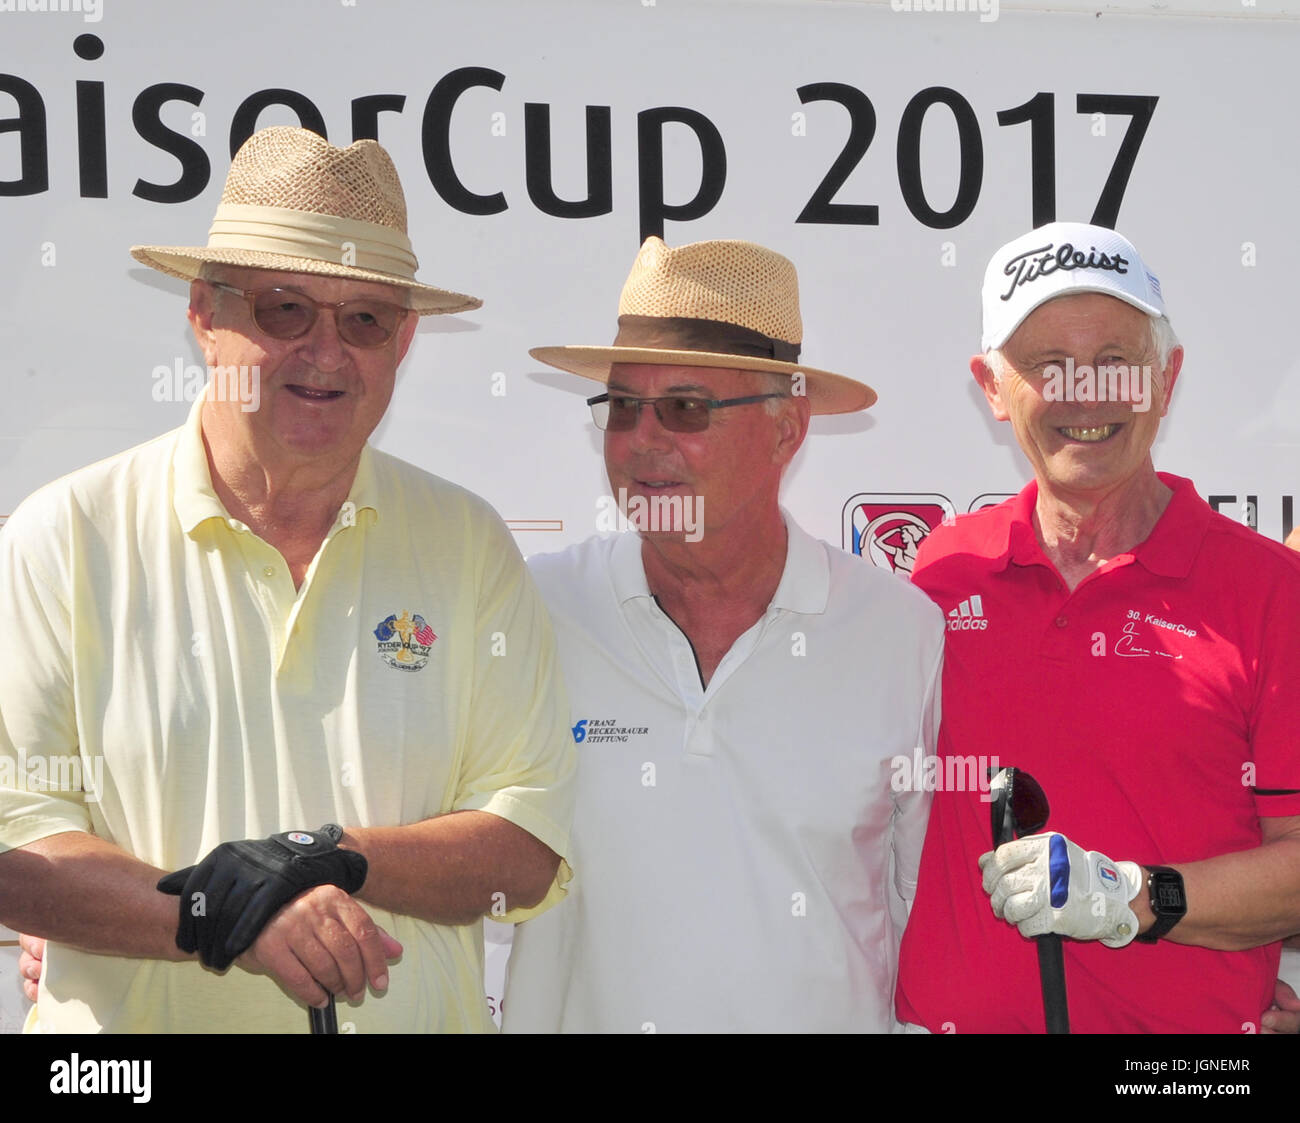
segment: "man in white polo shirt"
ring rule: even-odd
[[[802,332],[794,267],[782,256],[747,242],[704,242],[672,249],[655,237],[644,244],[623,292],[615,346],[540,348],[534,357],[609,385],[592,403],[613,493],[638,533],[595,539],[530,564],[555,623],[580,756],[573,840],[576,876],[564,906],[517,928],[503,1012],[507,1031],[865,1031],[889,1029],[899,914],[913,888],[927,811],[926,795],[902,773],[934,743],[943,624],[935,607],[913,587],[805,534],[778,505],[779,480],[807,434],[810,414],[864,410],[877,396],[860,382],[797,364]]]
[[[574,753],[548,619],[506,528],[481,499],[369,447],[420,314],[473,309],[477,300],[416,282],[401,188],[389,156],[371,140],[338,150],[307,130],[275,128],[254,135],[235,157],[207,247],[135,247],[139,261],[192,282],[189,320],[214,377],[183,428],[40,489],[15,512],[0,536],[0,610],[8,633],[0,651],[0,922],[49,939],[34,1021],[48,1031],[306,1031],[303,1003],[324,1006],[328,990],[353,1000],[341,1016],[358,1031],[491,1030],[482,985],[482,915],[527,916],[562,896]],[[233,371],[251,373],[260,404],[219,392]]]

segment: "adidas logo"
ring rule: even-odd
[[[989,624],[983,613],[981,595],[975,594],[964,600],[955,608],[948,612],[947,626],[949,631],[958,631],[985,630]]]

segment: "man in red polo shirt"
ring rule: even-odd
[[[1036,477],[1017,498],[938,529],[922,546],[913,576],[949,616],[940,754],[997,758],[1034,776],[1051,802],[1050,833],[1013,841],[992,852],[988,795],[936,792],[914,907],[902,947],[897,1006],[900,1019],[940,1032],[1042,1032],[1044,1016],[1033,935],[1063,935],[1071,1027],[1077,1032],[1254,1032],[1273,998],[1281,939],[1300,930],[1300,663],[1300,559],[1287,549],[1212,511],[1186,479],[1154,471],[1150,451],[1184,357],[1165,316],[1160,287],[1130,242],[1106,228],[1054,222],[1006,245],[990,261],[983,290],[983,351],[970,364],[996,419],[1010,422]]]

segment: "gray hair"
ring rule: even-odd
[[[206,261],[201,263],[196,279],[210,285],[228,284],[219,273],[225,268],[224,263]],[[213,295],[213,302],[223,300],[230,295],[226,290],[217,287]]]
[[[763,404],[764,408],[769,414],[774,416],[778,415],[785,406],[783,399],[788,399],[792,396],[792,376],[779,372],[749,372],[754,374],[759,381],[758,393],[779,393],[780,397],[767,399]]]
[[[228,268],[225,263],[210,261],[203,261],[200,266],[197,279],[206,283],[212,283],[216,282],[225,283],[219,273]]]

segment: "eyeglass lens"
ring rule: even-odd
[[[344,302],[340,305],[319,304],[292,290],[274,289],[255,293],[253,299],[253,318],[258,327],[273,338],[288,340],[300,337],[312,328],[320,308],[331,309],[335,314],[339,334],[346,343],[363,348],[374,348],[382,345],[392,338],[405,310],[387,302],[362,299]]]
[[[698,398],[682,397],[653,398],[652,403],[661,426],[670,431],[683,432],[702,431],[708,427],[710,410],[706,402]],[[628,397],[611,397],[608,401],[595,404],[593,410],[598,427],[613,431],[628,431],[635,427],[642,403],[639,399]]]

